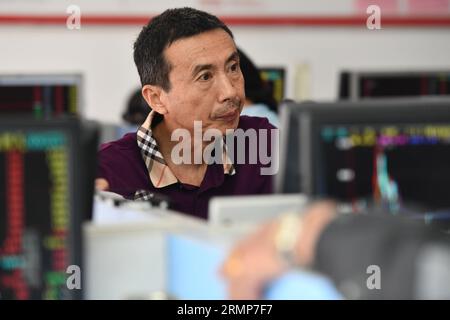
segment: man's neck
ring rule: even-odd
[[[204,161],[203,156],[201,158],[201,162],[195,161],[195,150],[194,146],[193,135],[191,135],[190,156],[190,161],[184,161],[180,164],[174,162],[172,158],[172,149],[181,142],[177,141],[172,141],[171,138],[172,133],[163,121],[155,126],[152,130],[152,134],[157,142],[160,151],[166,163],[177,178],[177,179],[183,183],[200,186],[206,172],[207,165]],[[200,144],[201,150],[201,155],[203,155],[203,151],[205,147],[205,144]]]

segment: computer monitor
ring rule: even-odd
[[[435,96],[450,95],[450,71],[387,71],[383,72],[377,71],[345,71],[340,74],[339,85],[339,99],[345,99],[358,100],[370,98],[406,97],[423,96]]]
[[[1,116],[0,121],[0,291],[1,299],[82,299],[82,290],[77,289],[79,282],[82,286],[82,278],[73,278],[68,287],[67,282],[71,275],[82,276],[82,249],[81,222],[90,218],[91,214],[94,183],[95,161],[98,133],[95,125],[75,119],[41,120],[30,120]],[[80,272],[76,271],[68,266],[78,266]]]
[[[269,195],[246,195],[229,197],[225,196],[214,197],[209,201],[208,218],[208,224],[212,226],[240,229],[246,230],[261,224],[266,221],[274,218],[284,213],[291,211],[300,211],[306,207],[307,203],[307,199],[304,195],[298,194],[273,194]]]
[[[259,69],[261,77],[268,85],[272,94],[272,95],[277,103],[281,103],[285,97],[285,90],[286,84],[285,75],[286,73],[284,68],[274,67],[263,67]]]
[[[0,114],[32,114],[37,118],[58,116],[63,115],[80,115],[82,111],[82,78],[81,74],[4,74],[0,76]]]
[[[355,102],[288,104],[282,107],[281,124],[280,167],[276,182],[277,192],[286,193],[301,192],[311,196],[320,196],[332,197],[339,200],[342,208],[348,211],[357,211],[379,203],[385,210],[395,214],[403,214],[413,207],[427,213],[427,218],[442,219],[450,219],[450,99],[433,99],[425,101],[401,100],[396,99]]]

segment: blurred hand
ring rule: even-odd
[[[95,189],[99,191],[105,191],[109,190],[109,184],[107,180],[102,178],[97,178],[95,181]]]
[[[265,225],[252,235],[242,241],[235,247],[222,267],[221,272],[228,282],[229,295],[231,299],[257,299],[259,298],[265,284],[272,279],[280,275],[286,270],[286,266],[277,256],[274,239],[279,222],[275,221]]]
[[[275,239],[280,223],[278,219],[264,225],[254,233],[237,244],[224,263],[221,269],[221,273],[228,283],[229,299],[260,299],[265,286],[288,270],[289,266],[280,257],[277,252],[275,244]],[[302,225],[302,230],[297,241],[295,252],[295,259],[298,266],[310,266],[313,262],[316,245],[323,229],[336,216],[334,202],[323,201],[317,203],[312,206],[304,213]]]

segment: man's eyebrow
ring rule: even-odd
[[[234,60],[239,62],[240,60],[239,55],[237,51],[234,52],[230,55],[226,61],[226,65],[227,64],[232,61]]]

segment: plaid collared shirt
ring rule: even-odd
[[[142,126],[137,130],[137,143],[141,151],[141,154],[148,170],[149,176],[152,183],[155,188],[162,188],[179,182],[176,177],[170,169],[159,150],[157,142],[152,133],[152,126],[154,125],[157,114],[155,111],[151,111]],[[230,175],[234,175],[236,172],[235,168],[228,156],[226,144],[224,142],[223,153],[223,162],[224,174]],[[145,190],[137,190],[134,196],[135,199],[146,200],[151,197],[151,193]]]

